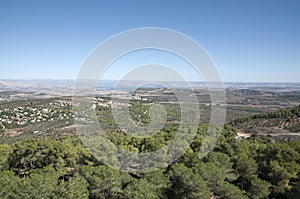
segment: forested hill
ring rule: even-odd
[[[300,105],[295,107],[283,109],[275,112],[266,113],[250,116],[246,116],[240,117],[236,119],[231,122],[232,125],[239,129],[243,129],[245,132],[256,133],[265,134],[263,133],[274,134],[283,134],[300,133]]]
[[[87,198],[96,199],[100,198],[115,199],[138,199],[142,198],[157,199],[162,198],[183,199],[208,199],[212,198],[225,199],[263,199],[267,198],[296,199],[300,194],[300,142],[293,141],[287,142],[263,142],[255,136],[244,140],[235,139],[236,132],[231,126],[225,125],[220,137],[213,150],[204,158],[199,157],[200,146],[208,144],[203,140],[209,126],[203,125],[199,127],[197,135],[186,153],[176,161],[167,167],[156,171],[136,175],[107,167],[93,157],[81,143],[80,139],[73,136],[62,137],[55,139],[46,136],[40,139],[24,139],[11,144],[0,144],[0,198],[20,198],[24,199],[41,198]],[[153,138],[140,138],[130,137],[116,133],[109,133],[109,139],[123,149],[129,151],[145,152],[157,150],[157,147],[163,147],[172,137],[166,136],[172,132],[166,132]]]

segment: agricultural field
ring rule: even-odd
[[[44,135],[58,136],[70,134],[76,134],[75,122],[79,123],[88,119],[80,116],[74,112],[72,102],[72,97],[39,98],[35,95],[34,99],[9,100],[0,102],[0,138],[1,142],[12,141],[21,138],[46,136]],[[106,131],[113,131],[119,128],[113,117],[112,109],[128,107],[131,119],[138,125],[145,126],[150,122],[149,108],[156,104],[162,105],[167,114],[167,124],[178,124],[181,118],[180,105],[175,95],[172,90],[155,88],[139,89],[133,93],[129,93],[125,91],[115,91],[113,96],[108,92],[101,94],[97,94],[89,99],[97,116],[97,120],[100,124],[102,129]],[[281,109],[288,108],[300,104],[300,91],[290,91],[288,90],[284,92],[270,91],[270,88],[263,90],[261,87],[260,90],[244,89],[232,89],[226,89],[227,105],[226,122],[236,121],[237,118],[248,117],[254,117],[257,115],[277,111]],[[200,115],[200,123],[203,124],[209,123],[211,115],[210,116],[211,107],[209,93],[206,89],[195,89],[195,93],[198,99]],[[293,129],[298,128],[298,119],[293,118],[288,122],[271,120],[267,123],[273,122],[275,127],[278,124],[285,125],[284,129]],[[252,124],[252,127],[256,125]]]

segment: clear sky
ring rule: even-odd
[[[173,29],[181,32],[193,38],[202,45],[214,61],[224,81],[247,82],[291,82],[300,81],[300,0],[205,0],[183,1],[167,0],[138,0],[134,1],[128,0],[97,1],[55,0],[44,1],[0,0],[0,79],[75,79],[82,63],[91,51],[101,42],[112,35],[132,28],[149,27],[160,27]]]

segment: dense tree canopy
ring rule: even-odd
[[[40,139],[24,139],[11,144],[0,144],[0,198],[129,198],[211,198],[212,196],[220,198],[251,198],[255,199],[272,198],[298,198],[300,191],[300,143],[295,141],[285,142],[266,142],[256,137],[242,140],[235,140],[235,130],[230,126],[226,125],[215,148],[204,159],[198,155],[203,142],[207,125],[199,126],[198,133],[190,147],[183,156],[167,167],[163,169],[147,173],[126,173],[106,166],[92,156],[88,150],[84,148],[79,138],[72,136],[56,138],[44,137]],[[174,137],[171,127],[166,127],[164,131],[150,138],[134,138],[118,132],[111,132],[107,137],[115,144],[126,150],[138,152],[145,152],[154,151],[166,145]]]

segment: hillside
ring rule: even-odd
[[[300,138],[300,106],[294,106],[296,107],[282,109],[278,111],[260,114],[255,115],[251,116],[245,116],[239,117],[230,122],[232,125],[238,129],[240,134],[252,134],[256,133],[262,135],[277,136],[282,136],[286,138],[289,137],[293,137],[297,139]]]

